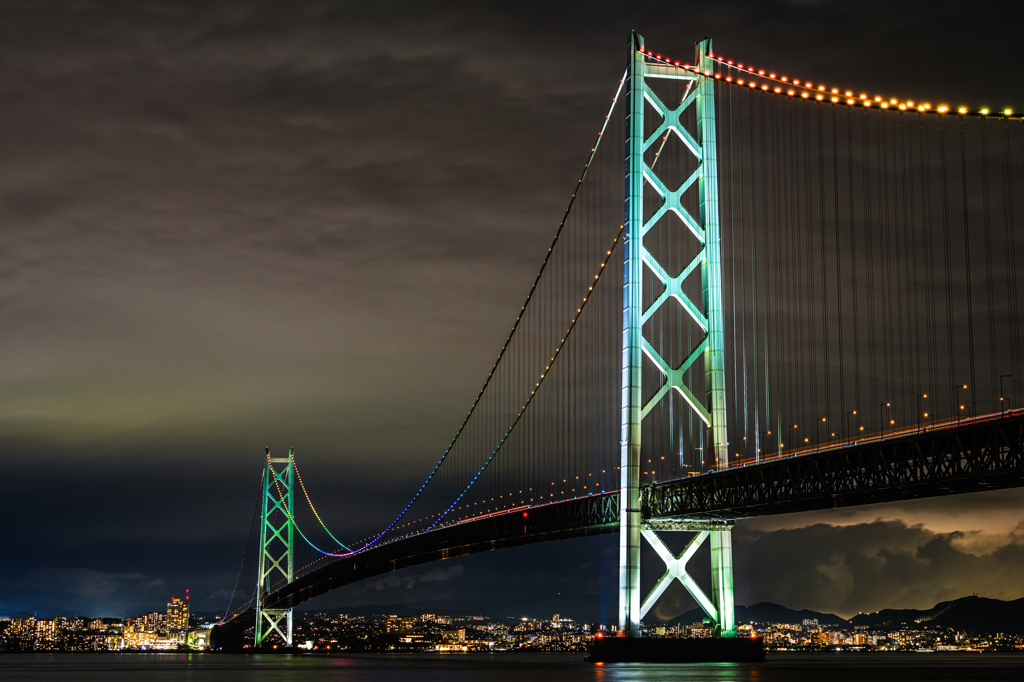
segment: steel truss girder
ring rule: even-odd
[[[770,461],[755,465],[647,486],[641,490],[642,516],[662,519],[739,518],[806,511],[1024,486],[1024,415],[1013,414],[986,421],[843,448]]]
[[[687,532],[710,531],[720,531],[731,530],[734,525],[734,521],[727,519],[668,519],[656,518],[645,520],[642,526],[644,530],[661,531],[680,531]]]
[[[479,552],[542,542],[612,533],[618,531],[619,509],[619,493],[611,492],[530,508],[525,518],[521,509],[462,523],[456,523],[373,547],[363,552],[340,558],[264,596],[267,608],[290,607],[344,585],[384,573],[433,561],[448,559]]]

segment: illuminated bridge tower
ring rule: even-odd
[[[713,440],[713,466],[720,470],[728,466],[725,379],[724,334],[714,94],[714,80],[701,75],[712,71],[710,38],[696,45],[696,62],[700,73],[662,63],[650,63],[644,58],[642,37],[633,33],[628,76],[627,158],[626,163],[624,312],[622,394],[619,629],[627,636],[640,636],[640,621],[674,579],[678,579],[715,623],[718,635],[727,637],[735,634],[732,574],[731,521],[642,520],[640,506],[641,422],[654,406],[674,389],[704,422]],[[671,367],[644,336],[641,325],[672,297],[701,328],[695,345],[679,367]],[[676,215],[701,244],[697,253],[679,275],[672,277],[644,246],[644,237],[669,211]],[[697,169],[677,189],[669,188],[645,161],[644,153],[666,134],[676,134],[688,153],[697,157]],[[642,535],[665,562],[668,569],[643,602],[640,593],[640,539]],[[708,537],[711,544],[712,594],[709,599],[686,571],[686,562]],[[670,110],[647,85],[650,78],[693,81],[678,108]],[[641,374],[643,354],[659,368],[665,382],[647,404],[642,404]],[[697,532],[682,554],[676,557],[656,535],[656,530]],[[685,385],[684,374],[701,356],[704,362],[706,395],[702,401]],[[643,279],[645,263],[664,286],[664,291],[644,310]],[[683,290],[682,283],[699,268],[701,273],[702,307],[696,306]],[[696,182],[699,194],[699,221],[683,207],[682,196]],[[660,124],[646,137],[644,122],[645,100],[661,118]],[[696,107],[696,139],[683,126],[680,116],[690,106]],[[644,212],[645,183],[659,195],[656,210]]]
[[[266,456],[267,460],[263,483],[259,570],[257,593],[255,647],[261,647],[267,637],[274,633],[281,637],[287,647],[292,646],[293,624],[292,609],[263,608],[264,594],[281,587],[280,582],[292,583],[294,575],[294,523],[292,518],[294,485],[294,473],[293,450],[289,450],[288,458],[272,458],[267,447]]]

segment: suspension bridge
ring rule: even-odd
[[[625,65],[565,213],[496,361],[452,439],[409,500],[379,532],[358,541],[339,540],[314,507],[292,454],[267,458],[251,535],[258,524],[257,583],[248,602],[229,606],[214,635],[218,647],[241,646],[243,632],[255,625],[254,645],[292,644],[292,609],[305,601],[353,582],[418,564],[519,545],[612,533],[620,534],[618,635],[638,638],[643,617],[677,579],[712,621],[720,638],[735,635],[731,527],[742,518],[1013,487],[1024,484],[1024,419],[1015,208],[1024,200],[1024,121],[1010,110],[910,101],[798,78],[720,56],[708,38],[697,44],[692,64],[653,52],[634,33]],[[662,579],[642,590],[640,571],[642,538],[666,566]],[[704,542],[710,543],[710,590],[696,581],[687,563]],[[689,545],[677,556],[662,539],[669,532],[689,533]]]

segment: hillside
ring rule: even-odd
[[[800,624],[806,619],[817,619],[820,625],[846,625],[847,621],[833,614],[823,613],[807,610],[795,610],[773,603],[763,602],[748,607],[740,605],[735,606],[735,619],[738,624],[755,623],[777,623]],[[703,611],[699,609],[693,609],[670,621],[666,624],[682,624],[687,625],[701,620],[705,617]]]
[[[851,619],[850,623],[855,626],[862,625],[873,627],[893,627],[916,624],[982,632],[1017,634],[1024,634],[1024,599],[1005,601],[974,596],[939,603],[931,609],[923,610],[898,610],[890,609],[868,614],[860,614]]]

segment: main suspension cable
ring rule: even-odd
[[[625,227],[624,223],[620,228],[594,280],[569,326],[536,384],[517,415],[488,458],[454,501],[425,531],[429,531],[438,525],[458,504],[495,458],[519,422],[539,390],[545,379],[550,373],[551,368],[563,349],[575,326],[592,295],[594,288],[597,284],[618,244]]]
[[[227,619],[235,595],[238,589],[251,542],[252,535],[262,502],[263,490],[266,471],[264,470],[260,482],[259,493],[252,518],[245,548],[235,584],[230,597],[225,613],[220,622],[222,623]]]
[[[292,462],[293,470],[308,503],[315,516],[327,534],[340,546],[350,553],[352,550],[335,537],[319,515],[313,504],[309,495],[305,487],[300,474],[293,454],[291,452],[289,456]]]
[[[604,133],[617,103],[626,79],[626,73],[620,81],[608,113],[605,118],[590,155],[576,186],[554,238],[546,254],[539,271],[532,285],[509,334],[493,366],[469,411],[446,450],[424,482],[403,509],[386,528],[365,544],[361,550],[376,543],[388,533],[405,515],[422,494],[440,468],[462,433],[480,402],[522,320],[526,310],[532,299],[564,228],[582,184],[595,157]]]

